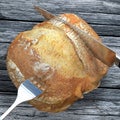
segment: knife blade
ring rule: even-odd
[[[67,25],[77,33],[81,39],[83,39],[85,43],[89,48],[97,59],[98,59],[108,66],[110,67],[114,65],[112,64],[116,64],[120,69],[120,56],[118,55],[112,50],[97,40],[91,36],[86,33],[76,26],[70,23],[69,23],[61,18],[60,18],[45,10],[39,7],[35,6],[34,6],[37,11],[43,16],[47,19],[49,20],[53,18],[56,18],[57,20],[62,22]]]

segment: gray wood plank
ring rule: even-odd
[[[46,114],[41,114],[43,115],[39,114],[42,115],[40,117],[36,116],[31,117],[31,115],[24,115],[26,116],[22,115],[16,114],[18,115],[13,114],[10,116],[8,116],[6,120],[34,120],[32,119],[37,120],[48,120],[46,119],[53,120],[119,120],[120,118],[119,116],[109,116],[111,115],[107,116],[99,116],[95,115],[97,116],[91,115],[72,115],[74,114],[70,115],[65,115],[63,114],[59,116],[51,115],[47,117]],[[26,110],[22,111],[25,112],[25,111]]]
[[[0,23],[0,39],[1,37],[0,42],[11,42],[15,37],[16,35],[17,37],[17,34],[23,31],[32,29],[32,27],[37,23],[35,22],[36,23],[32,22],[26,22],[12,21],[7,21],[1,20]]]
[[[87,22],[91,24],[107,25],[114,25],[119,26],[120,24],[119,20],[120,22],[120,20],[119,16],[120,18],[120,15],[116,14],[112,14],[98,13],[93,13],[95,14],[91,13],[87,13],[75,12],[73,13],[75,14],[82,18]]]
[[[120,91],[120,89],[116,89],[106,88],[97,88],[97,89],[87,94],[85,94],[83,99],[81,100],[86,101],[84,100],[88,101],[92,101],[90,102],[95,101],[111,101],[114,102],[112,101],[116,102],[116,101],[120,102],[119,99],[120,101],[120,95],[119,97]],[[3,102],[4,100],[3,101],[1,100],[6,98],[5,97],[7,94],[10,98],[11,94],[12,93],[16,93],[16,91],[11,91],[16,88],[13,88],[13,84],[10,91],[9,87],[8,89],[7,88],[7,86],[3,87],[6,88],[7,89],[6,91],[5,92],[3,88],[3,92],[1,89],[0,95],[1,101],[0,99],[1,103],[0,104],[3,105],[1,104],[5,105],[2,103],[6,103],[7,102]],[[9,84],[13,83],[10,81],[4,81],[9,83],[7,84]],[[119,104],[118,106],[120,107]],[[10,92],[10,96],[9,94]]]
[[[120,2],[116,1],[113,2],[107,1],[100,0],[102,1],[95,0],[91,0],[79,1],[80,0],[72,1],[72,2],[68,0],[66,4],[66,2],[65,0],[59,1],[52,0],[48,2],[49,1],[43,0],[45,1],[38,2],[37,5],[41,6],[46,9],[54,13],[58,14],[66,12],[71,13],[69,12],[74,13],[80,16],[84,19],[89,23],[100,24],[119,25],[120,25],[120,9],[118,9],[120,6]],[[14,1],[16,0],[10,0],[12,1],[6,0],[2,0],[0,6],[1,10],[0,11],[0,18],[10,20],[10,19],[14,20],[18,20],[35,21],[43,21],[43,17],[41,16],[34,10],[33,5],[37,4],[36,3],[35,1],[31,0],[24,2],[24,0]],[[114,12],[117,11],[116,15]],[[107,12],[108,13],[101,13],[103,12]],[[114,14],[111,14],[112,11]],[[63,4],[65,3],[66,5]],[[108,12],[107,11],[108,8]]]
[[[82,116],[82,113],[79,113],[83,110],[76,110],[70,111],[70,110],[60,113],[48,113],[37,111],[36,109],[29,107],[25,107],[21,106],[23,107],[18,107],[8,116],[6,120],[23,120],[21,119],[28,120],[48,120],[46,119],[53,120],[89,120],[87,119],[92,120],[109,120],[107,119],[112,120],[119,120],[119,115],[112,115],[110,114],[110,110],[106,109],[106,108],[101,106],[102,109],[100,109],[100,106],[96,111],[96,113],[99,113],[99,111],[104,113],[103,115],[89,114],[85,115],[84,112]],[[90,107],[88,108],[83,107],[83,109],[87,110],[89,112],[94,111],[95,107],[94,107],[90,109]],[[6,110],[6,107],[1,109],[4,111]],[[80,104],[79,107],[81,107]],[[111,107],[110,109],[112,109]],[[109,112],[106,112],[107,111]]]
[[[6,70],[6,61],[5,60],[1,60],[0,58],[0,70],[3,69],[1,70]]]
[[[5,70],[6,68],[6,59],[7,51],[9,44],[10,43],[4,43],[6,44],[0,43],[0,70]]]
[[[8,75],[8,74],[7,70],[0,70],[0,92],[9,92],[7,91],[12,92],[16,92],[16,88],[13,84]]]
[[[110,68],[110,69],[107,74],[102,80],[100,87],[111,88],[116,88],[120,89],[120,69],[114,66],[115,67]]]
[[[112,102],[115,104],[113,105],[118,105],[120,107],[119,103],[120,103],[119,99],[120,99],[119,93],[120,95],[120,89],[113,89],[99,88],[87,94],[85,94],[83,99],[79,100],[76,102],[75,103],[73,108],[71,108],[71,110],[74,109],[78,109],[79,104],[84,105],[82,106],[86,106],[89,105],[90,107],[90,103],[94,103],[95,101],[95,104],[93,106],[95,105],[100,106],[98,105],[102,103],[99,103],[99,101],[103,101],[103,103],[108,102]],[[16,91],[12,92],[10,91],[4,92],[4,91],[2,92],[1,90],[0,95],[0,99],[1,97],[0,102],[0,106],[6,106],[11,104],[14,100],[17,93]],[[9,98],[9,100],[7,99],[5,98]],[[120,112],[119,110],[118,112]],[[103,105],[104,107],[104,104]]]
[[[9,79],[7,70],[0,70],[0,81],[6,82],[4,81],[10,81],[10,77]]]
[[[102,39],[104,44],[110,47],[120,47],[120,37],[108,36],[101,36],[101,40]]]
[[[15,87],[11,81],[0,81],[0,91],[2,92],[6,92],[4,94],[9,91],[10,92],[16,92],[17,91]]]
[[[15,37],[18,33],[23,31],[33,29],[31,28],[39,22],[29,22],[13,21],[7,21],[1,20],[0,23],[0,27],[1,25],[0,30],[0,42],[11,42]],[[109,40],[110,45],[111,43],[110,44],[111,40],[112,40],[112,45],[113,44],[116,44],[117,41],[117,43],[119,42],[120,44],[119,40],[120,36],[120,27],[112,25],[97,25],[97,24],[95,25],[91,24],[91,25],[99,35],[104,36],[108,36],[112,38],[108,39],[110,38],[106,39]],[[112,39],[114,37],[116,37],[113,40]],[[104,37],[103,38],[104,40]],[[114,40],[114,43],[113,41]]]
[[[26,103],[24,103],[18,106],[7,118],[20,119],[24,118],[23,119],[27,118],[32,119],[47,119],[54,120],[52,119],[59,120],[68,120],[66,119],[75,120],[81,119],[83,120],[87,120],[89,116],[90,117],[89,119],[91,120],[96,119],[100,120],[104,118],[104,119],[113,118],[110,120],[115,120],[117,117],[117,120],[120,116],[120,102],[118,101],[110,100],[106,101],[108,100],[103,101],[105,100],[100,100],[88,99],[84,99],[76,102],[67,110],[63,112],[59,113],[48,113],[39,111],[34,108],[30,105]],[[0,113],[2,113],[11,105],[14,100],[16,96],[17,95],[8,94],[6,95],[0,94],[0,103],[4,103],[2,104],[0,104],[1,108],[0,109]],[[5,99],[8,98],[10,99]]]
[[[98,13],[115,14],[120,14],[120,1],[118,0],[110,1],[112,0],[73,0],[62,0],[58,1],[54,0],[39,0],[41,1],[35,0],[26,0],[28,1],[21,0],[15,1],[17,0],[2,0],[0,1],[0,5],[1,11],[0,18],[5,19],[9,19],[26,20],[31,20],[36,21],[34,20],[39,20],[40,17],[37,14],[33,8],[34,5],[42,6],[42,7],[47,9],[56,14],[62,13],[65,12],[69,12],[76,13],[74,12],[87,13]]]
[[[120,36],[120,32],[118,31],[120,31],[120,27],[119,26],[107,25],[91,25],[93,28],[99,35],[104,36],[118,36],[116,37]]]

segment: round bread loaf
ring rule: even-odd
[[[43,94],[32,100],[30,102],[33,106],[42,111],[55,112],[62,111],[66,109],[75,101],[81,98],[83,98],[83,94],[87,93],[98,87],[101,78],[106,74],[108,67],[96,58],[86,45],[85,46],[84,40],[80,39],[76,33],[69,27],[62,22],[58,21],[55,18],[48,21],[35,25],[32,30],[21,32],[15,39],[11,44],[8,50],[7,59],[7,66],[9,75],[16,87],[18,88],[21,83],[27,79],[30,79],[39,89],[43,90]],[[82,19],[73,14],[63,14],[58,17],[61,17],[68,22],[75,25],[85,32],[93,37],[98,40],[101,41],[99,37],[91,27]],[[79,44],[79,47],[76,46]]]

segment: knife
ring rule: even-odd
[[[60,18],[45,10],[39,7],[35,6],[34,6],[37,11],[43,16],[47,19],[50,20],[48,19],[56,18],[57,20],[62,22],[67,25],[77,33],[81,39],[83,39],[85,43],[89,48],[92,52],[96,58],[97,58],[105,64],[110,67],[114,65],[113,64],[117,65],[120,69],[120,56],[117,54],[112,50],[97,40],[83,31],[81,29],[74,25],[69,23],[61,18]]]

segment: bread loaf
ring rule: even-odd
[[[98,60],[89,49],[85,44],[83,40],[79,38],[75,32],[69,27],[62,22],[58,21],[55,18],[48,21],[43,22],[34,26],[32,30],[22,32],[18,34],[14,41],[13,41],[9,47],[7,57],[7,66],[9,75],[11,79],[17,88],[24,80],[29,79],[40,89],[43,90],[43,94],[34,99],[28,102],[38,109],[42,111],[53,112],[57,112],[62,111],[66,109],[75,101],[79,99],[83,98],[83,94],[87,93],[98,87],[100,82],[100,79],[106,74],[108,67]],[[84,20],[73,14],[66,13],[59,16],[70,23],[75,25],[85,32],[93,37],[98,40],[101,41],[99,37],[95,32]],[[77,47],[78,43],[80,45]]]

